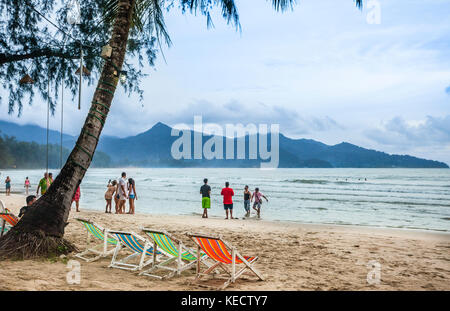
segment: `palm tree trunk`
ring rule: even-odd
[[[75,146],[61,171],[45,194],[35,202],[15,227],[0,239],[0,258],[28,258],[64,254],[68,253],[76,249],[74,245],[63,239],[64,231],[68,218],[74,193],[81,182],[91,162],[110,108],[118,81],[118,77],[124,61],[131,22],[131,18],[135,0],[119,0],[118,12],[114,22],[112,34],[109,44],[112,48],[112,53],[110,59],[105,61],[96,90],[93,97],[91,107]]]

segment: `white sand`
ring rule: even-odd
[[[450,290],[450,235],[442,233],[347,226],[315,225],[249,220],[202,219],[194,216],[168,216],[141,214],[135,215],[117,215],[83,210],[79,213],[71,212],[65,236],[69,240],[73,242],[82,250],[85,246],[86,236],[85,229],[72,217],[77,216],[90,219],[110,229],[132,230],[139,233],[140,228],[144,226],[154,228],[165,229],[181,239],[189,246],[194,245],[183,233],[190,232],[220,235],[237,247],[245,255],[256,255],[260,257],[256,265],[266,278],[262,283],[249,278],[240,279],[228,288],[232,290]],[[138,275],[132,272],[107,268],[111,258],[105,258],[89,264],[81,261],[81,283],[77,285],[67,285],[66,275],[69,270],[64,259],[42,260],[8,261],[0,262],[0,290],[194,290],[205,289],[199,285],[217,286],[221,283],[216,280],[206,280],[198,284],[194,282],[194,270],[186,271],[180,276],[161,281]],[[376,260],[381,266],[381,279],[379,284],[367,284],[367,274],[372,269],[367,267],[368,261]],[[0,196],[8,208],[17,214],[20,207],[24,205],[24,196],[14,194],[8,197]]]

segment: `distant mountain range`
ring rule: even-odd
[[[279,139],[279,167],[291,168],[302,167],[321,168],[342,167],[365,168],[449,168],[446,163],[423,159],[407,155],[391,155],[383,152],[367,149],[345,142],[335,145],[328,145],[311,139],[292,139],[280,134]],[[261,162],[264,162],[259,156],[255,159],[236,159],[232,160],[216,159],[209,160],[203,159],[198,160],[188,159],[175,160],[171,155],[171,146],[179,137],[171,136],[172,128],[162,123],[158,123],[150,129],[137,135],[124,138],[108,136],[102,136],[97,149],[106,153],[112,158],[112,166],[122,167],[127,166],[158,167],[259,167]],[[0,120],[0,135],[16,136],[16,140],[46,144],[46,129],[33,125],[20,125]],[[76,140],[75,136],[63,134],[63,146],[70,149],[74,146]],[[60,144],[60,132],[49,130],[49,142],[53,144]],[[224,155],[226,148],[225,141],[231,139],[220,137],[224,144]],[[203,136],[203,145],[208,140],[212,136]],[[235,148],[234,153],[236,156],[236,137],[233,142]],[[246,135],[245,140],[247,146],[250,138]],[[270,151],[270,138],[268,144]]]

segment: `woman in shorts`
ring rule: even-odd
[[[135,186],[135,181],[131,178],[129,178],[128,181],[128,192],[129,206],[129,210],[128,214],[134,214],[135,212],[135,200],[137,200],[137,196]]]

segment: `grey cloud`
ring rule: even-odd
[[[384,145],[395,145],[399,146],[404,145],[427,146],[439,144],[450,144],[450,115],[442,117],[427,116],[424,122],[417,124],[411,124],[400,117],[396,117],[385,123],[381,129],[373,129],[365,131],[365,135],[370,139]]]
[[[272,124],[276,123],[280,124],[280,132],[292,135],[300,135],[320,131],[326,131],[332,129],[343,129],[343,127],[330,117],[319,117],[303,116],[294,110],[279,106],[269,106],[263,103],[254,106],[244,105],[240,102],[236,100],[232,100],[223,105],[217,105],[205,100],[199,100],[189,105],[189,109],[182,110],[162,117],[163,121],[170,124],[185,124],[192,125],[194,115],[201,115],[204,123],[216,123],[221,124],[232,123],[230,124],[241,123],[246,124],[250,123],[259,124],[263,123],[268,124]]]

